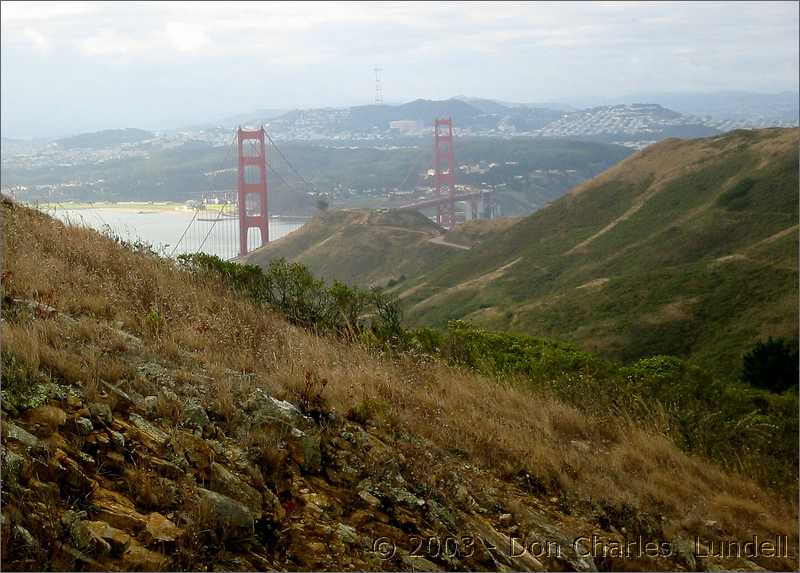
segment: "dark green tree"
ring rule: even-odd
[[[766,389],[772,392],[782,392],[793,387],[797,388],[800,371],[798,364],[798,341],[779,338],[774,340],[771,336],[766,342],[759,341],[743,358],[742,380],[754,386]]]

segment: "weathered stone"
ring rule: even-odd
[[[358,493],[360,498],[372,507],[377,507],[381,505],[381,500],[368,491],[363,490]]]
[[[92,571],[102,571],[104,568],[96,561],[78,549],[67,544],[58,544],[55,562],[58,563],[66,556],[76,562],[84,563],[88,565]],[[63,570],[67,568],[64,566],[55,568],[55,570]],[[63,555],[58,555],[58,553],[63,553]]]
[[[171,443],[176,455],[185,459],[192,466],[204,471],[209,471],[212,463],[214,462],[216,455],[212,448],[202,439],[190,433],[183,431],[177,431]]]
[[[322,458],[321,454],[320,441],[318,436],[305,435],[299,440],[293,440],[289,442],[289,451],[293,460],[296,461],[304,472],[315,474],[321,470],[321,464]]]
[[[124,496],[116,492],[102,488],[98,488],[94,493],[92,501],[97,519],[104,521],[113,526],[125,530],[139,530],[144,528],[146,523],[146,517],[135,510],[133,502]]]
[[[103,521],[87,521],[87,526],[92,535],[96,538],[105,541],[110,547],[113,552],[118,554],[124,552],[130,544],[132,539],[130,535],[114,527]]]
[[[115,397],[115,409],[124,412],[134,406],[134,401],[130,396],[115,385],[105,381],[101,381],[101,383],[111,396]]]
[[[89,410],[93,418],[94,418],[106,424],[111,424],[113,421],[113,414],[109,405],[105,403],[95,402],[89,404]]]
[[[149,550],[137,544],[131,544],[122,556],[122,564],[124,569],[132,571],[159,571],[165,569],[169,563],[168,558],[160,553]]]
[[[155,543],[168,543],[175,542],[184,532],[171,521],[159,513],[154,512],[148,515],[145,527],[145,538],[148,544]]]
[[[8,487],[9,485],[18,483],[25,466],[25,458],[22,456],[10,450],[4,448],[2,458],[2,472],[3,486]]]
[[[87,493],[92,491],[96,487],[97,482],[86,475],[79,464],[68,456],[63,450],[57,449],[50,458],[48,465],[51,469],[56,471],[60,481],[69,487],[82,493]]]
[[[60,497],[60,490],[57,483],[49,481],[41,481],[35,478],[31,478],[28,483],[29,488],[40,495],[40,497],[46,498],[48,497],[54,499]]]
[[[39,442],[38,438],[28,432],[22,428],[12,423],[3,421],[2,426],[4,438],[14,440],[29,448],[34,448],[38,446]]]
[[[111,442],[115,448],[119,450],[123,450],[125,446],[125,439],[123,434],[117,431],[109,430],[109,434],[111,439]]]
[[[133,426],[133,430],[137,439],[151,450],[158,450],[164,446],[168,439],[168,435],[164,432],[137,414],[131,412],[129,419]]]
[[[148,460],[152,468],[160,475],[173,479],[179,479],[186,475],[184,471],[176,465],[160,458],[150,457]]]
[[[494,529],[491,524],[481,518],[474,516],[471,523],[482,542],[483,546],[498,568],[509,567],[515,571],[544,571],[545,569],[541,561],[532,555],[522,543]]]
[[[198,488],[198,494],[201,502],[209,513],[211,520],[224,536],[230,538],[251,536],[254,532],[254,518],[245,505],[222,494],[202,488]]]
[[[308,419],[303,415],[297,407],[288,402],[274,398],[259,388],[257,388],[243,405],[244,410],[250,414],[249,418],[254,425],[274,420],[279,420],[288,421],[295,426],[307,423]]]
[[[210,489],[223,494],[244,504],[251,512],[256,519],[260,519],[262,515],[262,496],[257,490],[241,480],[223,466],[215,462],[211,464]]]
[[[65,424],[67,419],[67,415],[62,409],[52,406],[42,406],[29,410],[25,414],[25,422],[36,429],[35,431],[45,436],[51,434],[59,427]]]
[[[191,400],[183,407],[183,414],[184,420],[187,426],[202,429],[209,424],[209,418],[204,408],[200,404],[193,400]]]
[[[83,417],[79,417],[75,419],[75,424],[76,432],[80,435],[87,435],[93,431],[93,426],[90,419]]]
[[[110,545],[99,537],[95,536],[89,527],[88,522],[83,519],[75,519],[69,522],[68,528],[70,542],[79,549],[90,553],[95,552],[103,554],[110,552]]]
[[[359,536],[356,530],[352,527],[342,523],[338,523],[336,527],[336,532],[339,539],[342,543],[349,544],[357,544],[359,541]]]

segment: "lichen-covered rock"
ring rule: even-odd
[[[135,509],[133,502],[121,494],[101,487],[99,487],[94,493],[91,499],[94,514],[97,519],[105,522],[117,528],[127,531],[138,531],[144,528],[146,524],[146,518]]]
[[[255,522],[252,514],[245,505],[222,494],[199,487],[197,491],[201,505],[207,511],[213,525],[218,529],[220,534],[225,538],[247,537],[253,535]]]
[[[117,431],[109,430],[109,435],[111,439],[111,442],[116,450],[123,450],[125,446],[125,439],[123,434]]]
[[[4,489],[8,490],[18,485],[22,473],[25,466],[26,460],[23,456],[6,448],[2,448],[2,462],[0,466],[2,469],[2,484]]]
[[[157,543],[170,543],[174,542],[183,534],[183,530],[175,525],[174,523],[159,513],[153,512],[147,516],[144,535],[148,544]]]
[[[119,554],[124,552],[128,548],[132,541],[131,536],[121,530],[114,527],[103,521],[88,521],[86,524],[93,537],[100,539],[107,543],[115,554]]]
[[[193,400],[189,400],[183,408],[183,415],[184,421],[187,426],[202,429],[209,424],[209,417],[205,410],[200,404]]]
[[[29,448],[36,448],[39,444],[39,439],[22,428],[13,423],[2,421],[3,438],[16,441]]]
[[[220,464],[215,462],[211,464],[211,472],[209,484],[209,488],[241,502],[250,510],[256,520],[262,518],[262,495],[254,488],[240,479]]]
[[[89,404],[88,408],[93,418],[109,426],[113,421],[113,414],[111,408],[108,404],[99,402],[94,402]]]
[[[243,409],[248,413],[248,421],[253,425],[257,425],[277,420],[288,422],[294,427],[298,427],[307,424],[310,420],[295,406],[289,402],[277,399],[271,396],[259,388],[257,388],[243,405]]]
[[[166,556],[158,552],[149,550],[138,544],[133,543],[122,555],[122,565],[125,570],[134,571],[158,571],[163,570],[167,567],[169,560]]]
[[[85,417],[79,417],[75,419],[74,423],[77,434],[84,436],[89,434],[93,431],[93,427],[92,423],[90,419]]]
[[[124,412],[134,406],[134,400],[125,392],[115,385],[102,380],[101,383],[111,397],[113,396],[115,403],[115,409]]]
[[[188,432],[182,431],[177,431],[169,443],[169,447],[174,453],[176,459],[182,460],[190,466],[196,468],[206,474],[210,471],[211,465],[216,460],[216,454],[212,447],[203,439]]]
[[[169,438],[167,434],[137,414],[131,413],[129,419],[133,427],[133,433],[138,440],[152,450],[160,450],[165,444]]]

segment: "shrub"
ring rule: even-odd
[[[401,325],[401,315],[396,303],[377,289],[365,290],[349,286],[337,281],[329,287],[321,280],[314,277],[303,264],[289,262],[283,258],[271,261],[265,271],[256,266],[225,261],[215,256],[199,253],[178,256],[180,265],[194,273],[219,276],[227,286],[245,294],[257,302],[273,307],[283,313],[290,322],[321,333],[333,333],[351,340],[358,338],[366,332],[373,334],[381,344],[396,343],[403,340],[404,331]]]
[[[800,372],[798,365],[798,342],[785,339],[774,339],[770,337],[766,342],[757,342],[751,351],[746,354],[743,358],[742,379],[750,385],[768,390],[772,392],[782,392],[790,388],[797,389]]]

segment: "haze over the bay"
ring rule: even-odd
[[[773,93],[798,90],[798,2],[574,3],[231,3],[2,3],[2,136],[20,138],[58,135],[115,127],[163,129],[221,118],[258,109],[283,109],[364,104],[374,101],[374,66],[382,68],[383,96],[388,103],[420,98],[441,99],[461,95],[519,102],[579,101],[583,98],[622,98],[635,93],[738,91]]]

